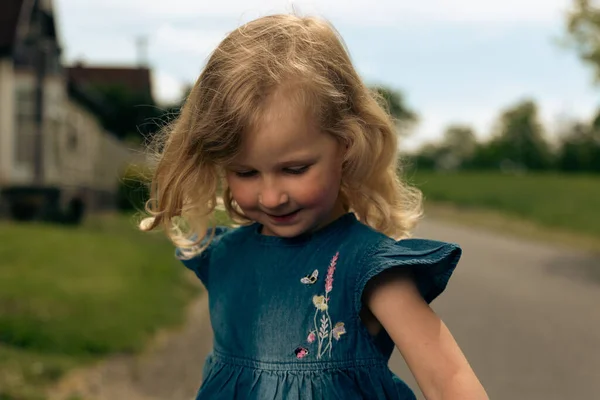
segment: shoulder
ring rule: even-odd
[[[348,233],[350,238],[349,243],[354,246],[358,246],[364,253],[364,261],[371,259],[374,261],[381,261],[381,258],[387,259],[391,258],[395,259],[404,257],[414,261],[427,263],[433,261],[434,258],[442,256],[446,253],[456,253],[460,256],[461,249],[458,244],[424,238],[409,238],[398,240],[392,238],[357,220]],[[370,256],[376,256],[375,260]]]
[[[214,248],[225,238],[231,235],[236,229],[226,226],[216,226],[216,227],[207,229],[207,231],[203,234],[202,239],[196,247],[177,247],[175,251],[175,256],[185,264],[186,261],[192,260],[209,252]],[[195,242],[200,235],[195,234],[189,238],[190,242]],[[206,247],[202,252],[197,252],[198,248]]]
[[[176,248],[175,253],[175,257],[181,261],[187,268],[195,272],[198,277],[207,285],[208,284],[209,266],[213,257],[216,252],[229,251],[230,248],[247,236],[248,226],[234,228],[226,226],[216,226],[218,227],[208,229],[205,233],[203,238],[197,248]],[[190,240],[195,241],[198,236],[193,236]],[[198,252],[199,249],[205,247],[202,251]]]
[[[238,244],[246,240],[251,232],[252,227],[250,224],[245,226],[239,226],[235,227],[225,226],[217,226],[213,228],[209,228],[205,233],[200,245],[202,248],[208,244],[203,253],[207,251],[214,251],[216,248]],[[178,258],[182,258],[182,249],[177,249]],[[196,240],[198,236],[196,235],[191,238],[191,240]]]
[[[217,231],[215,233],[215,237],[214,244],[211,242],[211,246],[217,247],[218,246],[227,246],[239,244],[241,242],[246,241],[250,234],[253,227],[252,225],[245,225],[243,226],[231,227],[223,226],[217,227]]]
[[[354,217],[351,224],[347,226],[343,233],[343,246],[347,249],[355,249],[358,254],[359,258],[366,258],[367,255],[376,251],[387,243],[394,243],[393,239],[363,223]]]

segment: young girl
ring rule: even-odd
[[[420,194],[398,179],[395,124],[359,78],[336,30],[320,19],[277,14],[252,21],[229,34],[214,51],[162,144],[152,186],[152,198],[147,207],[153,217],[144,221],[142,230],[163,226],[178,249],[177,254],[207,287],[215,348],[206,361],[203,380],[196,399],[414,399],[414,394],[387,366],[394,345],[400,350],[427,399],[483,399],[488,398],[445,325],[427,305],[443,291],[462,251],[456,245],[428,240],[406,239],[420,214]],[[228,215],[242,226],[236,228],[214,227],[214,212],[222,196]]]

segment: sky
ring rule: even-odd
[[[68,63],[80,61],[90,65],[136,65],[140,58],[137,38],[146,37],[147,45],[144,57],[152,68],[155,97],[164,104],[177,99],[184,87],[196,80],[210,53],[228,33],[244,23],[267,14],[286,12],[323,16],[332,22],[344,39],[356,68],[366,82],[384,84],[403,92],[409,106],[417,112],[420,118],[414,132],[403,144],[409,150],[441,137],[446,127],[452,124],[472,125],[480,139],[488,136],[502,111],[526,98],[534,99],[539,106],[542,121],[551,133],[564,119],[589,119],[598,105],[600,87],[594,85],[592,70],[581,62],[573,51],[559,44],[565,33],[565,14],[571,0],[343,0],[298,1],[260,0],[168,0],[54,0],[60,39],[64,48],[64,60]]]

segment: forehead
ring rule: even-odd
[[[252,129],[244,133],[240,152],[234,161],[236,163],[250,165],[266,165],[284,162],[290,158],[317,155],[327,148],[327,143],[334,139],[331,136],[321,131],[316,121],[305,108],[283,98],[275,98],[267,104],[260,118]]]

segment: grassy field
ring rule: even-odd
[[[432,173],[424,172],[410,174],[409,180],[422,190],[427,201],[449,203],[465,208],[496,210],[510,216],[533,222],[542,226],[569,231],[600,238],[600,176],[586,175],[538,174],[512,175],[488,172]]]
[[[184,275],[185,269],[174,259],[172,245],[160,234],[148,234],[137,232],[132,218],[123,216],[105,216],[92,218],[79,228],[32,224],[0,223],[0,336],[0,400],[25,400],[42,399],[44,387],[56,381],[69,369],[112,353],[126,353],[139,351],[160,328],[181,323],[186,304],[198,290]]]

